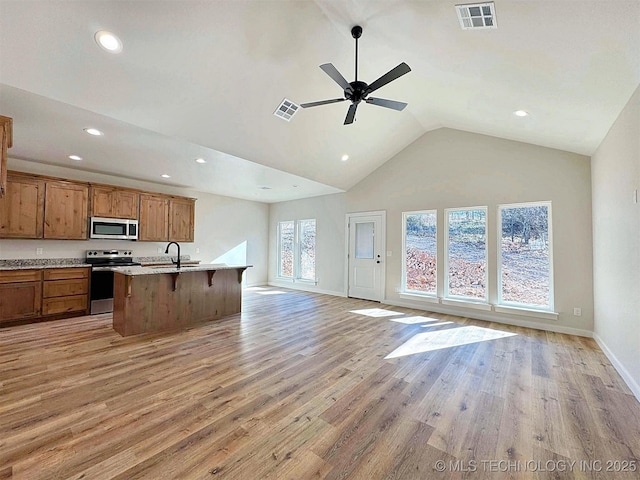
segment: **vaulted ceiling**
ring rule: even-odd
[[[362,0],[270,1],[26,1],[0,0],[0,114],[14,117],[14,146],[11,157],[193,188],[197,190],[269,202],[337,192],[350,188],[425,132],[445,126],[589,155],[593,153],[640,81],[640,4],[637,0],[559,1],[495,1],[497,29],[461,30],[453,1]],[[360,41],[359,77],[369,83],[404,60],[413,71],[376,91],[376,96],[408,102],[402,113],[366,104],[359,107],[355,124],[343,126],[347,102],[300,110],[289,123],[272,115],[283,97],[299,103],[338,97],[343,92],[318,66],[330,62],[348,79],[353,81],[354,45],[349,29],[357,23],[365,29]],[[121,54],[105,53],[93,40],[97,30],[110,30],[124,42]],[[104,137],[92,138],[82,131],[90,126],[104,130]],[[512,113],[521,108],[531,115],[520,119]],[[80,162],[67,159],[72,153],[84,158]],[[206,158],[207,164],[195,164],[196,157]]]

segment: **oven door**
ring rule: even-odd
[[[91,314],[109,313],[113,311],[114,281],[114,273],[112,269],[108,267],[93,267],[91,274],[91,290],[90,294],[91,302]]]
[[[124,219],[116,219],[97,217],[91,217],[90,232],[90,238],[97,239],[131,239],[129,232],[129,221]]]

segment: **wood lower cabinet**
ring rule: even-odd
[[[4,322],[34,318],[41,316],[42,270],[13,270],[11,271],[0,271],[0,325]]]
[[[164,196],[141,194],[140,199],[139,235],[138,240],[143,241],[167,241],[169,236],[169,198]]]
[[[63,268],[45,269],[44,272],[42,310],[42,316],[60,314],[73,312],[77,312],[82,315],[88,313],[89,303],[89,285],[90,269],[82,267],[74,267],[72,268]]]
[[[57,239],[87,239],[88,214],[88,185],[67,182],[47,181],[45,192],[44,227],[44,238]]]
[[[194,199],[184,198],[171,198],[169,202],[169,241],[186,242],[194,242],[194,225],[195,203]]]
[[[91,216],[111,218],[138,219],[138,213],[139,195],[137,192],[106,186],[91,186]]]
[[[0,199],[0,238],[43,238],[43,221],[45,190],[45,184],[43,180],[27,176],[8,175],[6,195]]]

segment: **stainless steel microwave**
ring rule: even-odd
[[[90,238],[95,239],[113,239],[134,240],[138,240],[138,221],[129,219],[121,219],[97,217],[91,217],[90,226]]]

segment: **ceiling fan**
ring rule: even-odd
[[[404,62],[400,64],[370,84],[358,80],[358,39],[361,37],[363,30],[361,26],[356,25],[351,29],[351,33],[356,42],[355,51],[355,81],[351,82],[347,82],[340,72],[330,62],[319,66],[320,68],[336,82],[344,91],[344,98],[338,98],[301,104],[301,107],[306,108],[340,102],[350,100],[352,103],[349,108],[343,125],[352,124],[354,120],[358,104],[362,101],[375,105],[400,111],[406,107],[407,103],[372,97],[368,97],[369,94],[394,80],[411,71],[410,67]]]

